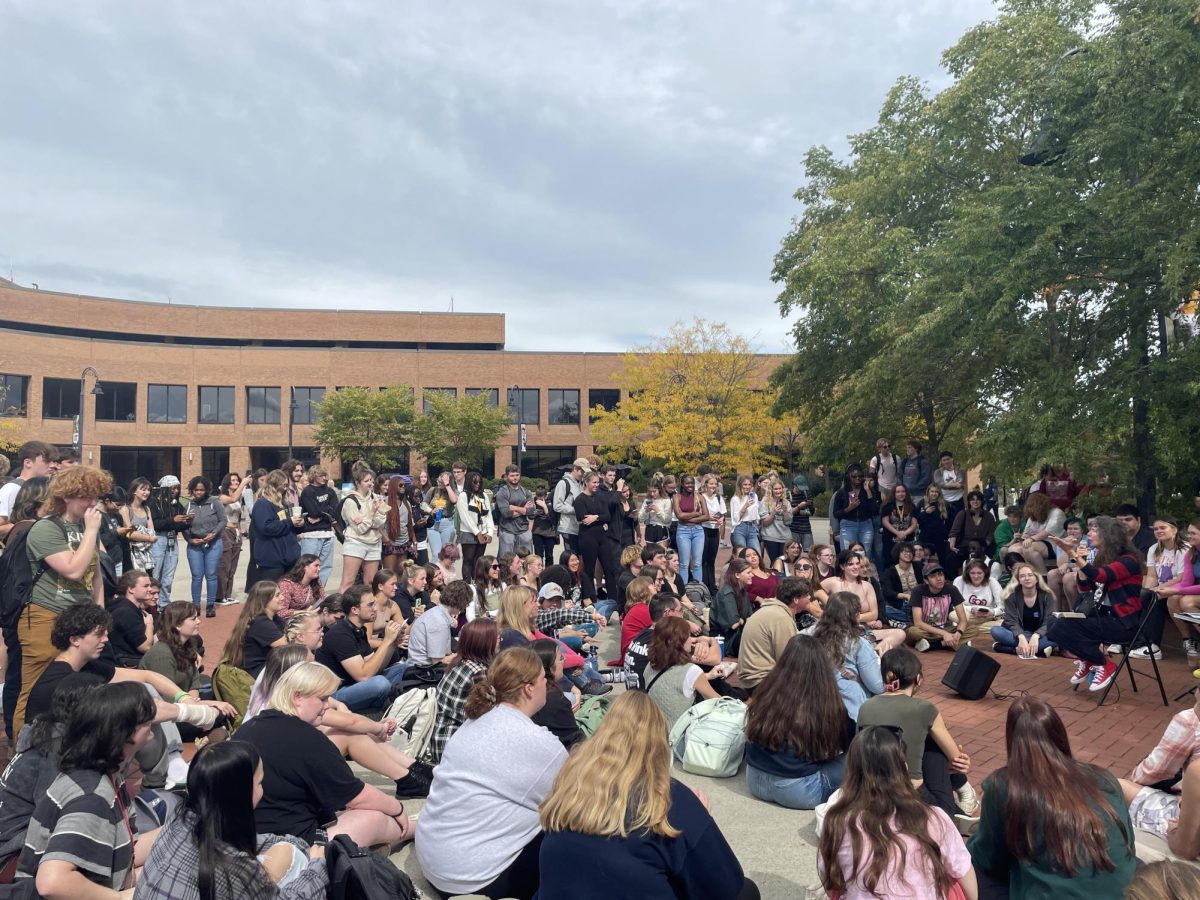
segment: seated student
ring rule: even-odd
[[[824,614],[812,631],[812,635],[825,650],[832,663],[837,685],[847,712],[852,720],[857,720],[859,709],[871,697],[883,693],[884,686],[880,669],[880,659],[870,641],[865,637],[863,627],[859,619],[859,598],[848,592],[836,592],[828,599]]]
[[[323,598],[323,592],[320,576],[320,558],[312,553],[303,553],[277,583],[281,601],[278,616],[285,621],[297,612],[306,610],[320,603]]]
[[[636,690],[617,698],[594,735],[574,751],[561,768],[550,793],[541,806],[540,821],[545,832],[540,851],[540,896],[569,897],[573,900],[632,900],[636,898],[682,898],[686,900],[755,900],[760,896],[757,886],[749,880],[710,813],[704,796],[671,777],[671,759],[664,716],[655,704]],[[602,872],[604,877],[580,878],[580,872]]]
[[[523,585],[507,587],[502,597],[496,621],[501,635],[500,646],[502,650],[512,646],[526,646],[536,639],[550,637],[535,627],[540,611],[537,597],[531,589]],[[563,645],[567,679],[574,684],[586,695],[602,695],[611,691],[611,685],[604,683],[601,675],[587,659]]]
[[[1029,563],[1017,563],[1014,573],[1015,577],[1004,591],[1005,610],[1002,624],[991,629],[994,652],[1016,653],[1022,656],[1048,656],[1055,650],[1055,644],[1045,636],[1050,626],[1051,614],[1055,607],[1055,601],[1043,577]]]
[[[489,898],[529,900],[538,889],[538,852],[542,838],[537,813],[567,755],[560,741],[530,719],[544,705],[548,684],[541,659],[529,647],[512,647],[496,655],[484,679],[473,686],[465,708],[467,720],[451,737],[434,772],[433,784],[416,828],[415,852],[424,876],[443,894],[481,894]]]
[[[155,609],[151,588],[151,578],[146,572],[134,569],[123,573],[117,584],[118,597],[106,607],[113,621],[109,631],[109,650],[117,665],[128,667],[137,667],[142,657],[150,648],[154,641],[154,621],[150,611]]]
[[[743,626],[738,658],[738,680],[744,689],[751,692],[766,679],[792,638],[797,634],[796,619],[809,605],[812,590],[802,579],[791,576],[785,576],[780,579],[776,597],[764,599],[758,611]]]
[[[829,808],[819,837],[818,870],[823,888],[832,896],[889,900],[949,897],[956,885],[967,900],[979,897],[971,858],[952,821],[943,810],[926,805],[909,780],[910,770],[906,763],[906,742],[887,727],[865,727],[861,724],[847,754],[845,776],[837,799]]]
[[[451,664],[454,660],[453,641],[459,616],[464,613],[472,598],[470,585],[460,580],[446,585],[440,596],[441,602],[431,607],[413,624],[408,646],[409,663],[413,666],[426,667]]]
[[[965,598],[948,582],[941,564],[933,563],[925,567],[923,583],[912,591],[910,606],[913,624],[905,630],[907,638],[918,652],[942,648],[956,650],[967,634],[967,642],[978,633],[978,625],[966,621],[966,615],[960,612]],[[957,615],[957,624],[952,624],[950,620],[951,611]]]
[[[200,702],[201,676],[201,657],[196,645],[200,626],[200,613],[189,601],[172,601],[158,614],[158,640],[143,657],[139,665],[140,669],[157,673],[169,679],[178,690],[187,694],[193,702]],[[210,742],[225,740],[229,720],[223,711],[208,730],[183,722],[179,726],[182,741],[189,742],[205,735]]]
[[[262,760],[253,746],[238,740],[202,748],[193,760],[188,773],[188,792],[182,808],[161,831],[139,877],[135,897],[143,900],[324,900],[328,884],[323,845],[307,849],[293,838],[256,832],[255,809],[261,798],[265,774]]]
[[[529,645],[543,662],[547,680],[547,696],[545,705],[532,717],[532,722],[549,730],[568,750],[586,738],[575,719],[574,711],[579,708],[581,700],[579,689],[573,687],[570,693],[564,692],[560,686],[563,675],[563,659],[560,646],[557,642],[545,638],[535,640]]]
[[[649,648],[655,625],[665,617],[682,617],[682,609],[678,599],[672,594],[657,594],[647,603],[652,624],[641,631],[629,642],[623,660],[624,682],[626,690],[640,690],[644,688],[644,671],[648,661]]]
[[[695,698],[710,699],[721,695],[709,682],[724,676],[720,665],[706,673],[693,661],[691,629],[685,620],[674,618],[664,618],[655,625],[649,649],[648,663],[643,673],[646,684],[646,692],[661,708],[670,726],[693,705]]]
[[[1121,898],[1136,868],[1133,833],[1119,782],[1110,772],[1074,759],[1065,726],[1052,706],[1028,694],[1011,703],[1006,722],[1007,763],[984,781],[979,829],[968,844],[979,877],[981,897],[1017,897],[1031,900]]]
[[[437,713],[427,755],[430,762],[436,765],[440,760],[447,743],[465,720],[465,706],[472,687],[483,678],[491,661],[499,650],[499,631],[493,619],[484,616],[466,624],[460,634],[456,661],[448,670],[439,683],[436,691]]]
[[[869,638],[877,641],[877,651],[881,654],[904,643],[905,632],[898,628],[892,628],[882,616],[879,597],[869,573],[869,565],[865,557],[851,547],[844,550],[836,557],[837,574],[823,579],[822,588],[830,595],[838,590],[855,594],[860,600],[859,621],[863,624]]]
[[[912,593],[919,584],[920,580],[915,560],[915,548],[913,544],[905,541],[894,543],[891,553],[895,564],[885,570],[880,579],[885,608],[885,614],[890,621],[911,623],[909,608]]]
[[[63,735],[72,712],[100,685],[94,678],[76,676],[65,680],[55,693],[50,710],[33,720],[21,731],[13,758],[0,776],[0,884],[12,884],[18,858],[24,846],[28,826],[36,804],[59,774],[58,763]]]
[[[756,692],[747,714],[747,783],[752,796],[793,809],[812,809],[827,800],[843,779],[844,754],[853,737],[855,725],[846,712],[834,680],[830,657],[816,640],[806,635],[793,635],[777,663]]]
[[[1003,618],[1004,605],[1002,597],[1002,589],[998,581],[990,576],[990,570],[984,559],[972,558],[963,567],[962,574],[953,580],[953,585],[964,598],[964,606],[959,612],[967,615],[967,622],[987,627]]]
[[[149,741],[156,708],[147,691],[139,684],[122,683],[99,686],[74,708],[63,736],[58,775],[35,805],[17,867],[16,880],[34,878],[38,896],[47,900],[78,900],[82,898],[115,898],[132,886],[134,868],[143,864],[159,832],[150,832],[135,840],[124,811],[120,772],[131,757]]]
[[[1173,717],[1156,746],[1134,770],[1130,780],[1139,785],[1155,787],[1164,787],[1175,784],[1181,776],[1200,756],[1200,692],[1196,692],[1194,706],[1182,711]]]
[[[1187,766],[1177,787],[1179,792],[1161,790],[1135,781],[1120,780],[1130,819],[1135,828],[1153,833],[1165,841],[1173,855],[1185,860],[1200,860],[1200,765],[1192,764]],[[1189,736],[1185,733],[1175,735],[1182,740],[1172,751],[1164,752],[1155,760],[1175,724],[1174,720],[1159,746],[1135,771],[1135,778],[1147,779],[1172,767],[1170,760],[1179,760],[1186,752]]]
[[[325,632],[323,644],[315,653],[316,661],[328,667],[341,680],[334,696],[353,711],[385,708],[393,689],[403,678],[408,663],[395,661],[397,647],[405,635],[403,620],[393,620],[386,625],[381,645],[372,650],[367,631],[377,614],[376,602],[368,585],[354,585],[342,593],[341,605],[344,616]]]
[[[740,630],[755,611],[755,607],[748,594],[747,589],[753,577],[753,571],[749,562],[743,559],[731,559],[726,569],[711,610],[710,626],[712,634],[726,638],[726,651],[731,656],[737,656],[737,645],[740,641]]]
[[[970,758],[954,740],[935,705],[914,696],[923,682],[920,658],[909,649],[901,647],[887,652],[880,662],[885,692],[865,702],[860,709],[857,721],[860,730],[869,725],[880,725],[900,728],[905,748],[911,781],[928,803],[955,817],[970,817],[975,815],[976,797],[966,777],[970,769]],[[959,825],[968,829],[972,823],[965,818],[957,818]]]
[[[400,801],[357,779],[335,745],[317,729],[339,682],[337,676],[317,662],[301,662],[284,673],[276,683],[266,709],[238,729],[233,739],[252,744],[261,756],[264,770],[263,797],[256,811],[256,824],[261,833],[292,835],[311,845],[325,823],[334,822],[327,835],[348,834],[358,845],[396,844],[411,836],[412,828]]]
[[[619,650],[622,659],[631,641],[639,633],[651,624],[648,605],[650,598],[656,594],[654,581],[643,574],[631,581],[626,590],[626,599],[621,618],[621,634]],[[652,566],[643,566],[643,572]]]
[[[250,590],[227,640],[222,656],[222,661],[227,664],[242,669],[254,677],[258,675],[271,649],[286,643],[283,634],[284,623],[278,615],[282,602],[276,583],[272,581],[258,581]]]
[[[560,584],[549,581],[537,590],[539,609],[534,625],[535,629],[565,644],[577,653],[585,653],[584,644],[591,641],[606,624],[604,617],[593,608],[575,607],[566,607],[564,591]]]
[[[615,610],[621,610],[625,609],[626,591],[630,582],[640,574],[645,562],[642,557],[642,548],[635,545],[623,547],[620,557],[621,572],[617,582],[615,602],[610,609]]]

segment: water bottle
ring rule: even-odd
[[[725,640],[723,636],[719,636],[716,638],[720,654],[720,658],[723,660],[725,656],[724,650],[725,646]]]

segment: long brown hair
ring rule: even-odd
[[[464,712],[467,719],[478,719],[502,703],[517,704],[520,700],[524,687],[545,678],[543,663],[537,653],[527,647],[510,647],[497,654],[489,666],[485,677],[473,686],[465,703]]]
[[[867,893],[875,894],[875,887],[895,858],[898,872],[918,867],[916,861],[910,864],[905,843],[896,839],[900,834],[916,841],[920,854],[927,858],[938,896],[945,896],[952,886],[953,880],[946,868],[940,846],[929,834],[931,817],[936,814],[920,797],[910,780],[904,747],[901,738],[884,726],[869,726],[859,731],[849,747],[840,798],[827,812],[819,842],[823,886],[830,894],[844,892],[850,882],[859,882]],[[844,871],[839,857],[843,842],[848,835],[850,844],[850,872]]]
[[[860,610],[860,601],[857,595],[847,591],[841,591],[831,594],[826,604],[823,615],[814,628],[813,637],[824,649],[835,667],[840,667],[846,657],[851,652],[854,642],[863,635],[864,631],[858,617]]]
[[[180,625],[198,614],[197,609],[190,601],[172,601],[160,613],[156,629],[158,640],[169,648],[176,667],[182,673],[191,675],[198,665],[199,657],[194,640],[182,638],[179,631]]]
[[[1006,780],[1007,798],[1002,817],[1006,823],[1005,840],[1010,853],[1019,860],[1028,861],[1044,855],[1052,868],[1072,877],[1083,870],[1113,871],[1116,867],[1110,854],[1108,830],[1113,819],[1120,825],[1128,852],[1133,854],[1132,836],[1126,832],[1121,819],[1100,788],[1105,781],[1112,782],[1112,777],[1094,766],[1076,761],[1072,756],[1068,735],[1062,720],[1052,706],[1037,697],[1026,695],[1015,701],[1009,708],[1006,725],[1007,765],[993,776]]]
[[[797,634],[789,640],[777,663],[756,691],[748,712],[747,735],[749,740],[769,751],[776,752],[787,747],[799,757],[815,761],[832,760],[844,751],[846,745],[848,716],[833,674],[833,665],[841,663],[841,657],[833,660],[813,637]]]
[[[265,615],[265,609],[277,593],[278,587],[276,583],[266,580],[255,583],[247,594],[247,598],[225,644],[222,656],[222,661],[238,668],[242,667],[244,660],[244,650],[245,638],[251,624],[259,615]]]
[[[691,636],[690,626],[684,618],[665,617],[655,623],[648,653],[648,664],[658,672],[662,672],[674,666],[692,663],[692,658],[687,645]]]

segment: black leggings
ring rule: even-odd
[[[702,580],[709,590],[714,598],[718,590],[715,580],[715,564],[720,542],[720,528],[707,528],[703,529],[704,541],[702,555]]]
[[[774,560],[782,556],[786,542],[771,541],[763,540],[762,543],[765,554],[769,558],[764,559],[764,564],[769,565],[773,564]]]
[[[464,543],[460,545],[463,578],[469,580],[474,579],[475,567],[476,561],[485,554],[487,545],[476,543]]]
[[[579,536],[579,553],[582,559],[582,582],[583,596],[594,601],[598,598],[595,575],[597,565],[606,549],[607,533],[602,527],[581,528]]]
[[[494,900],[509,898],[517,900],[531,900],[537,892],[540,882],[539,857],[540,849],[544,836],[544,832],[539,832],[521,851],[511,864],[488,885],[471,893],[480,894]]]
[[[548,567],[554,564],[553,553],[558,540],[558,536],[551,537],[535,534],[532,535],[533,546],[535,553],[542,559],[544,567]]]
[[[951,771],[950,762],[932,737],[927,737],[922,760],[922,772],[924,780],[921,789],[922,797],[928,805],[938,807],[951,816],[964,812],[957,804],[953,792],[968,782],[966,776],[960,773]]]

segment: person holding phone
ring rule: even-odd
[[[192,600],[198,614],[202,607],[202,586],[207,582],[207,617],[211,618],[216,616],[215,604],[218,599],[217,579],[223,548],[221,537],[226,525],[227,518],[224,506],[212,493],[211,481],[203,476],[197,476],[190,480],[188,488],[191,499],[187,508],[188,527],[184,534],[188,562],[192,577]]]

